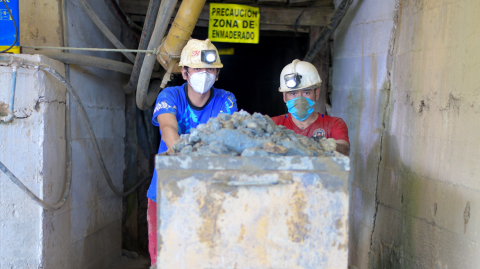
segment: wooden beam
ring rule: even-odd
[[[264,4],[279,5],[283,5],[287,4],[287,0],[257,0],[257,4],[261,5]]]
[[[277,7],[268,7],[262,6],[260,9],[260,25],[264,24],[273,25],[282,25],[293,26],[298,18],[299,18],[297,26],[325,26],[328,22],[334,11],[333,7],[317,8],[299,8]],[[136,0],[138,1],[124,2],[120,2],[123,10],[128,14],[145,15],[148,7],[148,0]],[[201,20],[209,20],[209,4],[207,3],[204,7],[199,18]],[[249,5],[253,7],[257,5]]]
[[[289,0],[289,6],[305,6],[315,3],[313,2],[317,2],[314,0]]]
[[[278,25],[264,24],[260,24],[260,30],[273,31],[280,31],[295,32],[295,31],[299,33],[309,33],[310,31],[310,27],[304,26],[297,26],[297,30],[293,26],[285,25]],[[196,26],[197,27],[207,27],[210,25],[209,24],[208,20],[198,20]]]
[[[275,31],[297,32],[300,33],[309,33],[310,31],[310,27],[308,26],[297,26],[296,30],[293,26],[285,25],[281,25],[261,24],[260,26],[260,30]],[[142,22],[146,19],[144,15],[131,15],[130,18],[135,22]],[[199,19],[197,22],[196,27],[208,27],[209,25],[209,21],[207,20],[203,20]],[[170,21],[173,22],[173,19]]]
[[[300,16],[297,26],[325,26],[328,22],[334,11],[334,8],[310,9],[295,8],[273,7],[260,7],[260,25],[264,24],[277,25],[287,25],[294,26],[296,19]],[[209,5],[207,4],[203,9],[200,15],[199,19],[205,20],[209,20]]]

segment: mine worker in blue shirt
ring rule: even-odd
[[[195,128],[200,124],[205,124],[211,117],[216,117],[221,113],[232,114],[238,110],[234,95],[227,91],[213,87],[223,65],[220,60],[217,49],[208,39],[204,40],[190,39],[182,51],[179,64],[183,78],[187,81],[182,86],[170,87],[166,88],[158,95],[153,114],[152,123],[160,128],[161,141],[158,153],[163,153],[172,147],[182,134],[189,134],[191,128]],[[157,246],[156,223],[156,207],[157,175],[155,171],[147,193],[148,201],[148,209],[147,213],[149,244],[149,249],[152,265],[156,263]]]

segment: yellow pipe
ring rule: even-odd
[[[172,58],[171,56],[179,56],[182,50],[190,38],[202,10],[205,4],[206,0],[183,0],[178,11],[170,30],[160,49],[161,54],[157,56],[157,58],[161,65],[166,69],[173,69],[169,66]],[[174,61],[171,63],[176,65],[173,70],[173,73],[180,73],[181,69],[178,65],[178,61]]]

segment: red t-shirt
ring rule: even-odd
[[[323,136],[327,138],[340,139],[345,140],[349,143],[348,133],[348,129],[346,123],[340,118],[336,117],[332,117],[319,113],[318,118],[316,121],[303,130],[296,126],[292,120],[292,116],[289,114],[282,115],[271,118],[276,124],[284,126],[288,129],[293,130],[296,134],[300,134],[309,137],[314,136],[312,135],[319,136],[317,135]]]

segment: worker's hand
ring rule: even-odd
[[[179,138],[178,129],[178,123],[175,115],[169,113],[165,113],[158,116],[157,120],[159,124],[162,137],[162,139],[166,144],[168,149],[171,149],[172,147]]]

